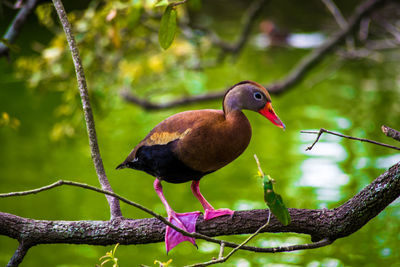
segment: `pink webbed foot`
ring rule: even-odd
[[[231,218],[235,212],[229,209],[224,208],[222,209],[216,209],[218,210],[212,209],[206,209],[204,214],[204,218],[205,220],[209,220],[214,218],[226,215],[229,215]]]
[[[191,233],[195,232],[196,221],[198,217],[201,213],[197,210],[196,212],[180,213],[171,212],[168,217],[168,221],[179,228],[187,232]],[[166,226],[165,241],[167,253],[176,246],[180,243],[184,241],[188,241],[197,247],[196,243],[194,238],[188,237],[180,233],[168,226]]]

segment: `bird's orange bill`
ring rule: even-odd
[[[270,102],[268,102],[263,108],[258,111],[261,114],[268,119],[274,124],[279,127],[283,129],[285,129],[285,125],[284,124],[279,118],[274,111]]]

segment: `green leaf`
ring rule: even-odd
[[[168,49],[172,43],[175,36],[177,20],[177,13],[174,7],[170,5],[165,9],[165,10],[161,20],[161,23],[159,31],[159,42],[162,48],[164,49]]]
[[[271,212],[272,212],[283,225],[287,225],[290,223],[291,219],[288,210],[283,202],[282,197],[278,194],[275,193],[273,189],[273,179],[267,175],[263,177],[264,193],[264,199]]]

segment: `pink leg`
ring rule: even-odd
[[[229,215],[232,216],[234,212],[235,211],[233,211],[229,209],[221,209],[215,210],[212,206],[203,196],[200,191],[199,185],[199,181],[193,181],[191,185],[191,188],[193,193],[200,202],[205,210],[204,219],[207,220],[217,217],[225,215]]]
[[[156,179],[154,182],[154,188],[157,194],[161,200],[165,207],[168,215],[168,221],[181,229],[191,233],[195,232],[195,227],[197,219],[201,212],[176,213],[170,206],[166,200],[162,190],[162,186],[160,180]],[[177,245],[184,241],[188,241],[196,246],[195,239],[190,237],[185,236],[171,228],[168,226],[166,226],[165,241],[167,253]]]

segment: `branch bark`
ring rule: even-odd
[[[31,245],[57,243],[103,245],[109,245],[117,243],[126,244],[143,244],[164,241],[165,224],[156,218],[138,219],[126,219],[118,218],[108,221],[53,221],[29,219],[6,213],[0,213],[0,234],[25,242]],[[400,195],[400,161],[377,178],[351,199],[342,205],[332,210],[310,209],[289,209],[292,221],[289,225],[283,226],[273,215],[268,227],[262,232],[291,232],[307,234],[311,236],[313,241],[326,240],[332,241],[350,235],[358,230],[379,213]],[[208,221],[204,221],[201,215],[197,221],[196,232],[208,236],[213,236],[243,234],[252,234],[266,222],[269,214],[268,210],[252,210],[250,211],[236,211],[232,218],[221,217]],[[259,252],[280,252],[275,248],[257,248],[244,245],[241,249]],[[223,241],[225,245],[234,248],[238,245]],[[295,245],[290,249],[296,249]]]
[[[382,131],[385,135],[394,139],[398,141],[400,141],[400,132],[387,126],[383,125],[382,124],[381,130],[382,128]]]
[[[70,49],[75,68],[77,80],[85,118],[91,151],[92,158],[99,181],[103,189],[112,192],[111,186],[106,175],[99,149],[92,109],[90,103],[84,71],[81,61],[78,48],[75,41],[72,31],[72,29],[67,17],[66,12],[61,1],[59,0],[53,0],[54,5],[64,30]],[[119,201],[115,198],[110,196],[106,196],[110,207],[111,218],[122,217]]]
[[[28,245],[26,242],[22,241],[19,244],[19,245],[14,254],[6,266],[7,267],[11,267],[18,266],[23,260],[23,259],[31,246],[32,245]]]
[[[14,43],[21,30],[23,25],[27,19],[28,16],[36,6],[36,5],[38,1],[36,0],[27,0],[23,7],[19,11],[10,25],[7,31],[4,35],[3,38],[7,40],[10,44]],[[8,47],[4,44],[0,42],[0,57],[4,56],[8,56],[9,52],[9,47]]]
[[[350,17],[346,26],[335,33],[322,45],[314,50],[307,56],[300,61],[289,73],[283,80],[275,82],[265,86],[271,94],[280,94],[290,89],[305,78],[309,71],[321,61],[345,39],[348,35],[352,33],[359,24],[362,19],[372,12],[374,12],[384,4],[387,0],[367,0],[358,6]],[[186,97],[170,102],[160,104],[141,99],[129,92],[122,93],[122,96],[127,102],[138,105],[147,110],[153,110],[169,108],[177,106],[190,104],[201,101],[207,101],[221,99],[225,93],[226,89],[201,96]]]

